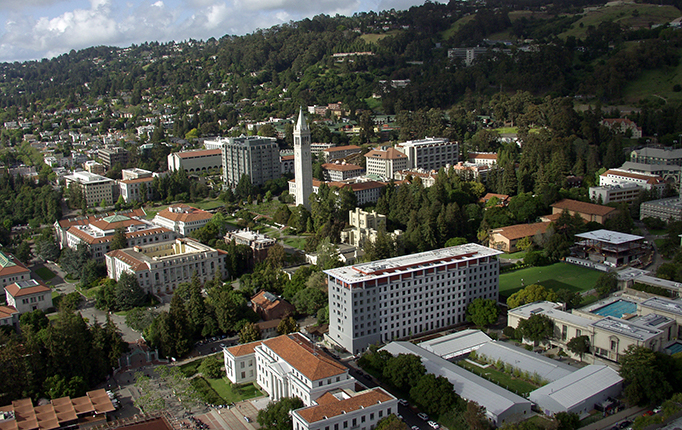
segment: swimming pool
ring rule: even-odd
[[[592,313],[602,316],[610,316],[618,318],[622,318],[624,314],[632,314],[636,313],[637,307],[637,303],[624,300],[618,300],[616,301],[592,311]]]
[[[674,354],[681,352],[682,352],[682,343],[678,342],[676,342],[665,348],[671,355]]]

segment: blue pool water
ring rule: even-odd
[[[636,303],[624,300],[618,300],[614,302],[597,309],[593,310],[592,313],[602,316],[610,316],[618,318],[622,318],[623,314],[631,314],[635,313],[637,309],[637,305]]]
[[[667,347],[666,350],[671,354],[675,354],[681,352],[682,352],[682,344],[679,342],[675,342],[675,343]]]

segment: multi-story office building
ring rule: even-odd
[[[341,146],[331,147],[323,150],[322,152],[325,162],[331,162],[337,160],[343,159],[351,155],[358,154],[362,152],[362,148],[356,145],[347,145]]]
[[[646,147],[639,149],[633,150],[630,155],[630,162],[658,165],[682,165],[682,149],[663,149]]]
[[[77,171],[70,175],[65,176],[66,183],[67,187],[73,185],[80,187],[87,206],[97,206],[103,201],[108,205],[113,205],[113,189],[115,181],[107,177],[83,171]]]
[[[353,164],[341,163],[338,162],[334,163],[328,163],[322,164],[323,173],[327,181],[341,181],[360,176],[364,173],[364,169],[360,166]]]
[[[190,233],[203,227],[209,222],[213,215],[209,212],[183,204],[172,205],[158,213],[152,220],[153,223],[173,231],[183,236],[188,236]]]
[[[437,170],[447,165],[455,165],[459,160],[459,146],[457,142],[451,142],[446,138],[427,138],[420,140],[408,141],[400,143],[395,148],[406,155],[408,159],[408,169],[412,169]]]
[[[327,270],[329,294],[329,338],[353,354],[357,354],[365,350],[369,345],[440,329],[463,322],[467,305],[476,298],[498,299],[499,262],[497,256],[503,252],[476,244],[467,244],[458,246]]]
[[[100,159],[105,170],[110,170],[116,163],[120,163],[121,166],[125,166],[128,162],[128,152],[124,149],[120,147],[105,147],[98,150],[98,156]]]
[[[9,306],[13,307],[21,314],[34,311],[39,309],[47,312],[47,310],[53,306],[51,294],[52,290],[44,284],[33,279],[22,281],[18,281],[5,287],[6,293],[6,301]]]
[[[278,179],[281,175],[281,171],[279,150],[276,139],[256,136],[242,136],[237,138],[229,138],[222,148],[223,180],[230,187],[236,187],[244,174],[248,175],[253,185],[261,185],[270,180]]]

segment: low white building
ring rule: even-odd
[[[257,382],[274,402],[284,397],[298,396],[306,406],[313,405],[315,400],[329,390],[348,390],[354,388],[355,380],[349,373],[348,368],[334,360],[299,333],[296,333],[223,349],[227,377],[233,383]]]
[[[214,170],[218,170],[222,168],[222,153],[220,149],[206,149],[173,153],[168,155],[168,170],[173,171],[183,169],[189,173],[210,171]]]
[[[468,329],[435,338],[419,343],[418,346],[443,358],[449,359],[465,355],[477,350],[484,345],[492,341],[490,337],[480,330]]]
[[[18,326],[19,318],[19,312],[14,307],[10,306],[6,306],[0,305],[0,326],[10,326],[14,327]]]
[[[206,211],[189,206],[185,204],[172,205],[156,214],[152,221],[155,224],[166,228],[173,231],[182,236],[187,236],[192,232],[205,226],[212,217],[214,215]]]
[[[292,418],[293,430],[360,429],[364,430],[373,429],[379,421],[394,413],[398,414],[398,400],[382,388],[373,388],[356,393],[349,390],[337,390],[328,392],[318,398],[314,405],[292,411],[291,414]]]
[[[21,314],[38,310],[45,311],[53,306],[51,293],[51,289],[45,285],[33,279],[16,282],[5,287],[6,299],[7,305],[13,307]]]
[[[217,250],[188,238],[179,238],[173,241],[161,242],[112,251],[106,254],[105,258],[108,277],[117,281],[123,271],[135,274],[142,289],[147,293],[151,293],[162,299],[167,295],[171,295],[180,283],[191,282],[194,273],[196,273],[201,283],[213,278],[218,270],[224,278],[227,272],[225,268],[226,251]]]
[[[616,371],[605,365],[589,365],[573,372],[564,377],[539,388],[529,394],[529,399],[549,417],[560,412],[577,413],[581,418],[586,416],[594,409],[594,405],[603,401],[610,397],[616,397],[621,393],[623,386],[623,380]]]
[[[364,174],[364,169],[360,166],[353,164],[342,163],[338,161],[334,163],[328,163],[322,164],[323,172],[326,180],[331,181],[341,181],[360,176]]]
[[[26,266],[11,254],[5,251],[0,251],[0,288],[3,288],[13,283],[20,281],[25,281],[31,279],[31,272]],[[0,292],[4,292],[2,289]]]
[[[120,193],[126,203],[135,202],[133,201],[143,202],[153,200],[153,191],[152,183],[155,178],[149,177],[143,177],[132,179],[125,179],[118,181]]]
[[[497,426],[501,426],[506,423],[520,421],[531,416],[531,402],[497,385],[466,370],[461,367],[409,342],[392,342],[380,349],[388,352],[395,356],[402,354],[411,354],[420,357],[423,365],[428,373],[447,378],[452,383],[455,392],[466,400],[473,401],[485,408],[486,417]]]

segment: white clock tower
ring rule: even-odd
[[[309,197],[312,193],[313,188],[312,183],[311,139],[310,129],[307,124],[301,107],[300,109],[299,116],[293,132],[294,142],[295,185],[296,186],[295,199],[296,205],[303,205],[310,210]]]

